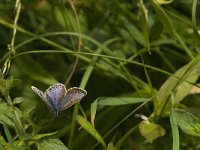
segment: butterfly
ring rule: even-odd
[[[60,111],[62,111],[70,107],[78,102],[84,97],[87,95],[87,91],[83,89],[78,87],[74,87],[67,89],[66,89],[65,85],[61,83],[58,83],[51,86],[44,92],[33,86],[31,87],[34,92],[54,111],[57,115]]]

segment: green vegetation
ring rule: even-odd
[[[198,0],[154,0],[144,1],[140,0],[124,1],[112,0],[108,1],[104,0],[97,1],[93,0],[82,1],[78,0],[51,0],[47,1],[37,0],[24,1],[20,0],[1,0],[0,5],[0,35],[1,39],[0,46],[0,130],[0,149],[17,150],[33,149],[44,150],[51,150],[55,149],[64,150],[97,150],[101,149],[114,150],[157,150],[200,149],[199,139],[200,135],[200,104],[199,97],[200,89],[199,85],[200,61],[200,40],[199,17],[200,11]],[[44,91],[54,83],[64,83],[67,88],[74,87],[80,87],[87,90],[87,96],[80,102],[56,115],[49,106],[32,91],[31,86],[35,86]]]

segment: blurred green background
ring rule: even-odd
[[[23,97],[23,101],[15,106],[23,112],[28,112],[28,123],[32,128],[25,131],[30,136],[40,135],[57,131],[53,136],[61,140],[64,145],[70,149],[76,150],[101,149],[121,149],[125,150],[152,149],[175,149],[176,145],[181,149],[199,149],[199,138],[200,132],[198,117],[192,115],[199,114],[199,91],[198,87],[200,40],[199,29],[200,12],[198,0],[151,0],[147,1],[137,0],[128,1],[116,0],[107,1],[103,0],[73,0],[31,0],[27,1],[17,0],[0,0],[0,61],[4,79],[12,76],[16,79],[20,79],[22,83],[10,91],[10,98]],[[67,83],[65,87],[81,87],[87,90],[88,94],[79,104],[64,111],[60,112],[58,116],[54,117],[50,109],[30,88],[33,85],[44,91],[50,86],[56,83]],[[190,128],[183,128],[177,120],[177,116],[183,118],[182,113],[178,112],[173,115],[173,109],[184,109],[183,113],[191,113],[192,122]],[[27,149],[52,149],[36,143],[30,144],[34,137],[29,137],[22,142]],[[94,129],[90,123],[91,110],[93,102],[98,102]],[[1,121],[1,132],[2,136],[8,144],[1,144],[2,148],[9,149],[9,139],[6,133],[4,121]],[[135,117],[135,113],[149,117],[149,121],[157,126],[141,126],[144,118]],[[17,135],[13,127],[8,126],[14,143],[18,145]],[[78,114],[88,119],[86,127],[76,118]],[[196,86],[197,90],[192,96],[190,90]],[[117,102],[122,96],[124,101],[118,106]],[[41,141],[49,136],[42,136],[36,140]],[[176,98],[176,94],[182,90],[180,98]],[[98,139],[96,131],[105,143]],[[196,134],[186,132],[192,129]],[[173,131],[174,117],[176,126]],[[143,98],[140,102],[133,101],[138,99]],[[167,95],[164,100],[162,92]],[[176,72],[179,68],[183,69],[178,73]],[[181,84],[187,84],[184,88]],[[152,131],[146,131],[146,127]],[[170,76],[175,78],[170,80]],[[179,135],[177,133],[179,125]],[[175,134],[180,138],[175,138]],[[1,99],[4,100],[4,94]],[[12,32],[16,31],[16,35]],[[165,87],[164,91],[161,87]]]

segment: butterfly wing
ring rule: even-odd
[[[46,94],[42,92],[42,91],[37,88],[33,86],[31,86],[32,90],[44,101],[45,101],[47,105],[51,108],[52,108],[50,103],[49,102],[46,97]]]
[[[64,98],[61,102],[61,107],[62,105],[61,111],[66,109],[70,107],[81,100],[81,99],[87,95],[87,91],[81,88],[75,87],[71,88],[67,91],[67,92]]]
[[[60,106],[61,101],[65,96],[67,90],[66,89],[65,85],[60,83],[56,83],[58,84],[55,84],[51,86],[47,89],[45,93],[46,95],[47,100],[48,100],[51,105],[52,108],[57,114],[62,108],[61,104]]]

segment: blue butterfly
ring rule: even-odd
[[[40,97],[57,115],[60,111],[62,111],[70,107],[81,100],[81,99],[87,95],[87,91],[81,88],[77,87],[73,87],[67,90],[64,84],[60,83],[58,83],[51,86],[44,92],[33,86],[31,87],[34,92]]]

